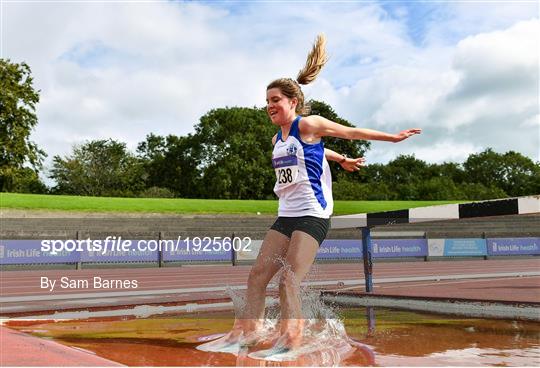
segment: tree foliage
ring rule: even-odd
[[[195,142],[193,136],[180,137],[172,135],[164,137],[151,134],[146,137],[146,140],[140,143],[137,148],[137,155],[140,160],[143,167],[145,180],[147,188],[161,188],[165,189],[170,193],[179,197],[197,197],[199,190],[198,186],[200,182],[200,173],[196,159],[198,155],[199,147]],[[167,193],[162,191],[160,196],[164,196]],[[155,189],[156,197],[159,191]]]
[[[387,164],[373,164],[362,169],[358,175],[354,174],[337,182],[334,186],[334,197],[338,199],[423,200],[458,200],[463,199],[480,200],[537,194],[540,193],[540,163],[536,163],[521,154],[511,151],[501,155],[489,148],[484,151],[476,154],[471,154],[463,164],[453,163],[429,164],[412,156],[401,155]]]
[[[369,150],[370,146],[370,142],[363,140],[348,140],[331,137],[325,137],[324,140],[325,147],[350,157],[360,157],[364,156],[365,152]],[[321,116],[340,124],[350,127],[354,127],[351,123],[337,115],[330,105],[320,101],[312,100],[308,102],[311,108],[311,114]],[[346,171],[342,169],[337,163],[331,163],[330,167],[331,167],[332,176],[337,179],[340,179],[348,175]]]
[[[92,141],[75,147],[72,154],[63,158],[55,156],[51,177],[57,181],[55,192],[70,194],[166,197],[240,199],[265,199],[274,198],[273,190],[275,175],[271,165],[272,138],[279,128],[271,124],[264,109],[231,107],[211,110],[201,118],[193,133],[185,136],[161,136],[150,134],[138,145],[136,155],[128,152],[124,143],[111,140]],[[477,200],[536,194],[540,193],[540,164],[518,153],[511,151],[501,155],[488,148],[482,152],[470,155],[463,164],[457,163],[430,164],[411,155],[401,155],[386,164],[372,164],[355,173],[344,172],[339,165],[333,165],[333,191],[335,200]],[[325,138],[325,146],[351,157],[362,156],[369,148],[368,142]],[[344,125],[352,125],[337,115],[331,107],[321,102],[311,101],[313,112]]]
[[[146,185],[144,172],[138,159],[128,151],[125,144],[110,139],[90,141],[79,146],[75,146],[72,154],[65,157],[54,156],[50,177],[56,181],[57,185],[53,189],[54,193],[96,196],[132,196],[144,189]]]
[[[11,191],[19,189],[27,184],[29,179],[28,166],[35,172],[33,184],[38,186],[42,185],[37,177],[37,172],[41,168],[45,153],[35,143],[30,140],[30,134],[37,124],[38,120],[35,113],[36,105],[39,101],[39,93],[34,88],[30,67],[24,62],[19,64],[11,63],[9,59],[0,59],[0,191]],[[20,184],[17,180],[23,180]]]
[[[481,184],[486,187],[493,186],[499,188],[511,196],[516,196],[523,192],[536,193],[540,193],[540,166],[527,157],[513,151],[502,154],[496,153],[492,149],[488,149],[480,153],[470,155],[463,165],[469,182]]]
[[[271,198],[275,177],[271,164],[272,138],[278,129],[270,123],[264,110],[233,107],[217,109],[211,111],[201,118],[193,137],[195,142],[200,149],[196,158],[202,175],[200,189],[206,189],[198,195],[204,198],[244,199],[260,199]]]

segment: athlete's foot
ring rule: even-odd
[[[285,319],[280,321],[280,328],[281,334],[273,346],[285,348],[290,350],[295,349],[301,346],[305,321],[302,319]]]
[[[243,346],[249,347],[250,346],[257,345],[260,341],[264,333],[263,323],[262,320],[245,320],[236,320],[231,331],[225,336],[224,335],[224,340],[231,343],[237,343]]]
[[[243,343],[244,341],[248,343],[252,340],[256,333],[262,329],[262,323],[258,321],[241,319],[236,319],[231,331],[223,337],[223,341],[226,341],[230,343]]]
[[[253,332],[245,334],[244,333],[239,342],[242,347],[251,347],[257,345],[260,341],[260,335],[257,331],[253,331]]]
[[[274,346],[278,340],[281,336],[280,332],[276,329],[269,333],[262,339],[260,343],[264,345]]]
[[[257,350],[247,355],[249,358],[276,361],[294,361],[296,358],[296,354],[299,352],[294,350],[301,346],[302,340],[302,335],[292,336],[287,333],[280,336],[271,347],[263,350]]]
[[[302,343],[303,338],[301,333],[294,333],[286,332],[279,337],[275,342],[273,346],[273,349],[285,352],[286,351],[294,350],[300,347]]]
[[[234,344],[232,343],[237,343],[241,340],[243,335],[243,331],[241,330],[237,330],[233,329],[228,333],[220,339],[223,343]]]
[[[275,330],[270,332],[266,331],[262,328],[261,329],[247,334],[248,335],[244,334],[240,343],[242,347],[252,348],[259,349],[263,349],[271,347],[276,343],[280,336],[279,331]]]
[[[243,336],[243,331],[241,323],[235,320],[232,330],[223,336],[217,339],[198,346],[198,350],[209,351],[232,352],[238,348],[239,342]]]

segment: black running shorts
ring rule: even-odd
[[[326,236],[330,227],[330,219],[320,218],[312,216],[304,216],[300,217],[278,217],[274,224],[270,228],[275,230],[286,236],[290,239],[294,231],[301,231],[313,237],[318,242],[319,246],[322,243]]]

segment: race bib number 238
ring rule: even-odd
[[[286,156],[273,159],[273,166],[276,172],[277,184],[281,186],[286,186],[290,184],[295,183],[298,175],[298,164],[296,156]]]
[[[293,171],[297,171],[297,169],[291,167],[287,167],[287,168],[276,169],[276,173],[278,182],[280,184],[288,184],[293,182]]]

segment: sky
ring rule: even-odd
[[[201,116],[213,108],[265,106],[265,88],[274,78],[296,77],[317,34],[326,34],[329,61],[315,82],[303,88],[306,98],[326,101],[341,116],[356,126],[395,133],[408,128],[423,128],[423,134],[400,143],[374,142],[366,155],[367,163],[386,163],[401,154],[412,155],[429,163],[462,162],[470,155],[491,147],[497,152],[517,151],[536,161],[540,161],[539,68],[540,40],[539,6],[537,1],[334,1],[205,1],[28,1],[0,0],[0,57],[29,64],[40,99],[36,112],[39,122],[31,137],[49,155],[44,167],[49,169],[53,156],[70,154],[73,146],[88,140],[112,138],[126,143],[131,150],[149,134],[166,135],[185,135],[193,131]]]

